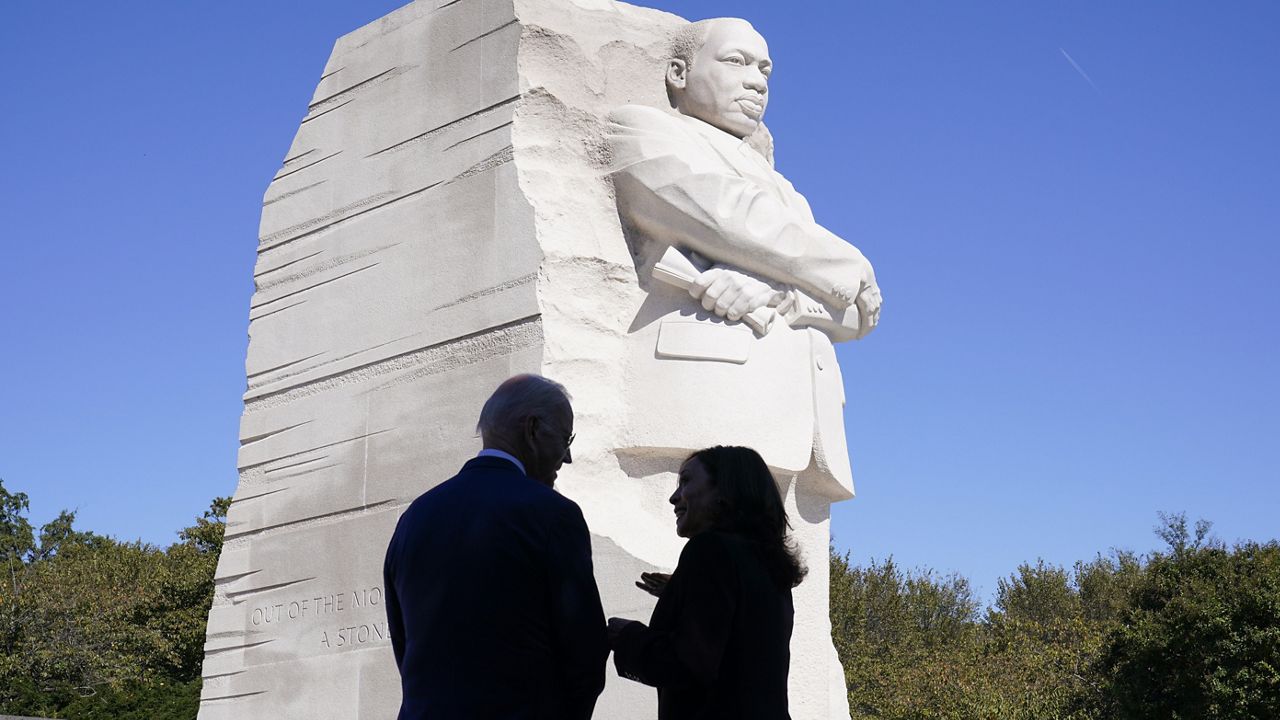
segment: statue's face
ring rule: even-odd
[[[702,46],[695,55],[691,66],[686,68],[681,60],[673,60],[668,70],[668,82],[676,89],[677,109],[683,114],[695,117],[737,137],[743,138],[753,133],[763,117],[768,101],[767,87],[772,65],[764,38],[744,20],[727,20],[713,23]]]

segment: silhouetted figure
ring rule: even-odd
[[[607,649],[605,623],[592,567],[589,533],[579,507],[552,488],[561,463],[571,462],[574,416],[564,387],[540,376],[522,375],[505,381],[484,405],[478,426],[485,448],[453,477],[422,495],[403,513],[388,548],[384,569],[389,628],[404,691],[399,720],[587,720],[603,687]]]
[[[806,574],[787,535],[788,522],[775,481],[760,455],[747,447],[717,447],[697,451],[681,465],[677,487],[670,499],[676,515],[676,534],[689,539],[671,576],[645,573],[637,585],[659,597],[649,626],[632,620],[610,618],[609,631],[618,674],[658,688],[658,720],[788,720],[787,682],[793,621],[792,590]]]

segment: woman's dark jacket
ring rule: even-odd
[[[778,586],[770,576],[754,543],[738,535],[707,531],[689,540],[680,556],[678,565],[655,607],[649,628],[638,622],[627,626],[615,641],[615,663],[620,675],[658,688],[660,720],[788,720],[787,687],[793,615],[791,588]]]

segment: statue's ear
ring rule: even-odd
[[[685,61],[677,58],[672,58],[668,63],[666,75],[666,81],[669,89],[684,89],[687,81],[687,66]]]

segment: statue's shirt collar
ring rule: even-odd
[[[708,141],[712,148],[743,177],[750,178],[758,185],[767,190],[785,205],[792,206],[794,202],[789,183],[773,169],[769,162],[744,139],[738,138],[700,119],[680,113],[679,117],[698,134]]]

